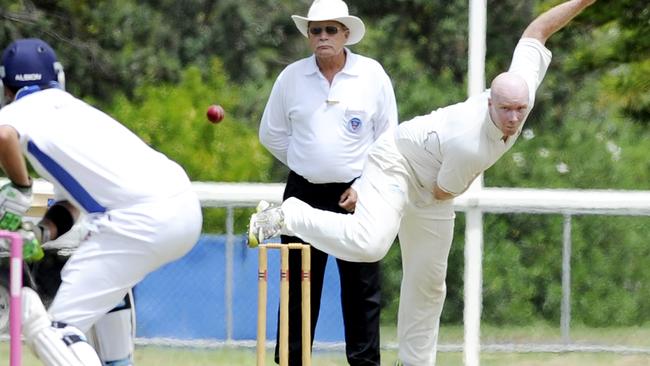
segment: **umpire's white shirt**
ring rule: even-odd
[[[464,192],[479,174],[490,167],[506,152],[513,146],[521,131],[503,141],[503,134],[489,116],[488,107],[489,90],[463,102],[435,110],[431,114],[415,118],[400,125],[396,134],[396,143],[397,147],[406,160],[420,197],[416,197],[414,203],[424,205],[433,203],[432,191],[436,184],[445,191],[458,195]],[[509,71],[518,73],[527,81],[529,92],[528,113],[533,108],[536,90],[542,81],[551,60],[551,52],[535,39],[521,39],[515,50],[512,63]],[[452,203],[437,202],[441,207],[441,218],[453,217]]]
[[[173,196],[190,189],[190,181],[181,166],[144,144],[142,140],[114,119],[64,91],[52,88],[27,95],[0,109],[0,123],[10,125],[18,131],[23,152],[39,175],[54,184],[57,200],[66,199],[77,204],[79,208],[89,213],[97,213]]]
[[[292,170],[313,183],[349,182],[361,175],[369,147],[382,133],[397,126],[397,109],[391,81],[380,64],[372,59],[352,53],[349,49],[344,49],[347,54],[345,67],[334,77],[331,86],[319,70],[314,56],[297,61],[285,68],[276,80],[261,120],[259,135],[261,143],[278,159]]]

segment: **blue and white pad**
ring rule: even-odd
[[[99,320],[93,326],[87,334],[89,343],[93,345],[104,365],[109,366],[133,366],[132,357],[134,350],[135,326],[135,313],[132,300],[132,293],[130,290],[122,302]]]
[[[41,361],[47,366],[101,366],[101,362],[92,346],[86,342],[85,335],[77,328],[61,323],[51,321],[37,293],[30,288],[25,287],[22,291],[23,307],[23,334],[28,344]]]

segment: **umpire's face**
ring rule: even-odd
[[[310,46],[316,57],[318,60],[334,57],[339,55],[343,52],[344,46],[349,36],[349,30],[342,24],[336,21],[315,21],[309,23],[308,27],[309,41]]]

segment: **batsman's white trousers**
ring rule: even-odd
[[[285,220],[284,234],[298,236],[324,252],[347,261],[372,262],[382,259],[398,234],[401,249],[403,273],[398,317],[399,359],[407,365],[435,366],[439,321],[446,293],[445,282],[448,256],[453,236],[454,216],[452,203],[435,201],[431,192],[421,187],[414,180],[407,163],[397,149],[392,135],[384,134],[372,148],[362,175],[356,187],[358,191],[358,200],[354,214],[339,214],[315,209],[298,199],[290,198],[281,205]]]
[[[53,320],[67,323],[76,327],[86,333],[97,320],[120,303],[129,290],[148,274],[161,266],[186,254],[196,243],[201,232],[202,218],[200,203],[195,193],[189,190],[179,195],[155,202],[136,204],[127,208],[111,210],[103,214],[86,216],[91,228],[89,234],[66,263],[61,273],[62,283],[48,311]]]

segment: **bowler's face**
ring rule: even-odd
[[[523,121],[526,116],[528,108],[528,100],[527,96],[522,96],[514,98],[503,98],[499,96],[493,96],[490,100],[490,115],[496,125],[502,132],[504,136],[514,136],[519,130]]]
[[[519,131],[528,111],[529,103],[529,95],[528,86],[525,80],[519,75],[513,72],[506,72],[498,75],[492,82],[490,91],[489,106],[489,111],[491,119],[502,132],[505,138],[515,135]]]
[[[327,58],[339,55],[343,50],[349,35],[349,30],[345,29],[341,23],[334,21],[316,21],[314,22],[310,22],[308,26],[309,43],[313,52],[317,58]]]

